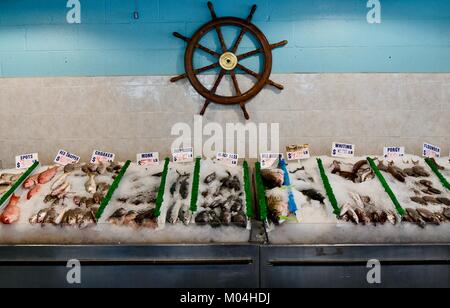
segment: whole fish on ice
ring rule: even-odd
[[[19,206],[18,208],[18,203],[20,199],[20,197],[13,194],[8,204],[3,212],[0,216],[0,221],[4,224],[12,224],[18,221],[20,217],[20,213],[21,213]]]
[[[57,173],[59,167],[57,166],[53,167],[52,167],[45,171],[41,173],[38,177],[38,183],[41,184],[45,184],[49,182],[54,178]]]

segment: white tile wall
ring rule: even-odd
[[[171,127],[178,122],[193,123],[193,116],[202,108],[203,100],[186,82],[171,84],[168,77],[31,78],[0,78],[0,158],[3,162],[3,167],[11,167],[15,154],[39,151],[42,162],[50,163],[59,148],[75,152],[87,160],[94,148],[116,152],[119,160],[134,159],[137,152],[148,151],[158,151],[167,156],[175,136],[171,136]],[[287,75],[273,75],[272,79],[285,85],[285,90],[281,92],[268,88],[247,105],[253,122],[280,123],[280,147],[293,143],[310,143],[315,154],[329,154],[331,141],[353,142],[357,144],[357,150],[359,154],[380,153],[384,145],[405,145],[410,153],[420,154],[421,144],[425,141],[441,145],[446,155],[449,151],[450,141],[450,74],[293,74]],[[228,122],[244,122],[240,107],[211,105],[204,119],[204,125],[212,121],[224,124]],[[214,79],[208,76],[201,78],[210,85]]]

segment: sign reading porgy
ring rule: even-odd
[[[62,150],[59,150],[57,155],[54,160],[54,162],[63,166],[65,166],[71,164],[77,163],[80,161],[80,157],[74,154],[73,154],[61,149]]]
[[[91,158],[91,163],[98,164],[96,163],[105,162],[113,162],[115,158],[115,154],[113,153],[106,152],[97,150],[94,150],[94,151]]]
[[[387,159],[392,159],[405,156],[405,147],[384,147],[383,154],[384,158]]]

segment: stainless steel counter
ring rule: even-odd
[[[380,287],[450,287],[450,245],[352,245],[348,246],[340,245],[324,245],[304,246],[300,245],[278,246],[273,245],[261,246],[260,260],[261,268],[261,288],[284,287]],[[367,275],[372,268],[367,268],[368,260],[378,260],[381,265],[380,270],[381,284],[368,284]]]
[[[221,288],[326,287],[450,287],[450,244],[427,245],[274,245],[269,243],[264,236],[264,228],[260,224],[254,222],[249,243],[231,244],[179,245],[96,245],[74,246],[0,246],[0,287],[124,287]],[[68,283],[66,277],[70,269],[65,266],[71,258],[81,261],[81,285],[72,285]],[[366,279],[368,272],[367,261],[375,259],[381,262],[381,284],[370,285]]]
[[[0,287],[153,287],[223,287],[246,288],[259,286],[259,247],[255,245],[153,245],[149,246],[6,246],[0,247]],[[81,285],[72,285],[67,282],[66,277],[70,269],[66,267],[67,261],[75,258],[81,262]]]

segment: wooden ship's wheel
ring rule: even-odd
[[[203,116],[210,103],[215,103],[225,105],[235,105],[239,104],[243,111],[246,119],[249,119],[249,115],[244,104],[255,97],[267,84],[283,91],[283,86],[270,80],[272,68],[272,50],[278,47],[285,46],[288,42],[284,41],[274,44],[270,44],[262,31],[251,22],[257,6],[253,6],[249,15],[246,20],[233,17],[226,17],[218,18],[216,14],[212,3],[208,1],[208,7],[212,16],[212,21],[199,28],[191,38],[186,37],[176,32],[172,35],[187,42],[188,44],[185,54],[185,73],[171,79],[171,83],[187,78],[196,91],[206,99],[204,106],[200,113]],[[221,51],[217,52],[199,43],[205,35],[211,31],[216,31],[219,40]],[[194,68],[194,54],[196,50],[202,51],[212,56],[215,60],[213,64],[199,68]],[[216,94],[219,86],[226,74],[230,74],[234,89],[234,96],[224,96]],[[247,33],[251,35],[256,39],[257,49],[241,54],[237,54],[238,48],[244,37]],[[258,73],[241,64],[240,61],[253,56],[261,55],[263,60],[262,71]],[[232,45],[228,48],[221,29],[225,26],[240,27],[239,35]],[[218,75],[211,89],[206,88],[198,79],[198,75],[215,69],[219,69]],[[256,81],[248,91],[243,92],[240,87],[236,75],[238,70],[253,77]]]

